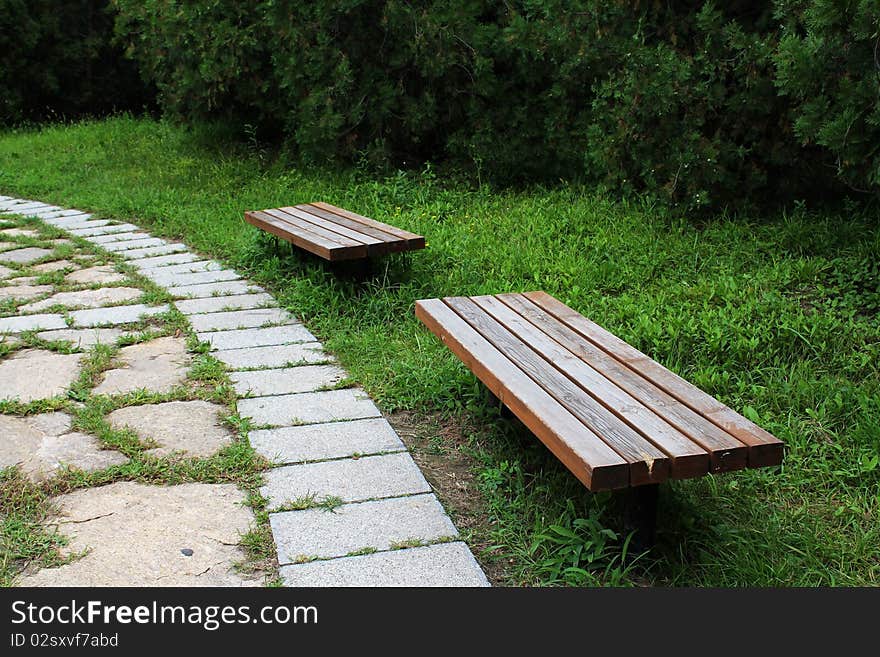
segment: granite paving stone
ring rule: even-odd
[[[37,247],[25,247],[0,253],[0,261],[19,264],[29,264],[51,254],[53,250]]]
[[[97,344],[113,344],[121,337],[127,333],[123,330],[112,328],[91,328],[87,329],[63,329],[38,332],[37,337],[43,340],[50,341],[63,341],[70,342],[73,347],[83,349],[88,348]]]
[[[144,248],[135,248],[119,252],[124,258],[133,260],[156,256],[165,255],[187,251],[187,247],[184,244],[176,243]]]
[[[70,315],[76,327],[91,327],[117,325],[137,322],[142,317],[152,316],[164,313],[170,309],[167,305],[157,306],[149,306],[141,304],[71,311]],[[45,328],[62,328],[57,326]]]
[[[431,492],[431,488],[408,452],[398,452],[393,454],[378,455],[284,466],[272,469],[265,473],[265,485],[260,488],[261,495],[268,500],[268,507],[271,511],[312,496],[317,502],[329,498],[340,498],[344,503]]]
[[[173,286],[166,288],[168,292],[177,298],[187,299],[256,293],[262,292],[262,288],[246,281],[238,280],[232,280],[213,283],[208,283],[196,285]]]
[[[126,275],[115,271],[113,264],[107,264],[105,265],[99,265],[72,272],[65,277],[65,282],[76,284],[106,284],[120,282],[126,279]]]
[[[71,430],[71,416],[60,412],[53,412],[19,418],[0,414],[0,469],[17,465],[33,481],[42,481],[51,477],[62,467],[72,467],[88,472],[92,472],[128,462],[128,458],[114,450],[104,449],[102,443],[94,436]]]
[[[72,385],[78,375],[83,354],[61,354],[41,349],[23,349],[0,361],[0,399],[15,399],[24,403],[61,395]]]
[[[192,401],[177,401],[126,407],[114,411],[107,416],[107,421],[116,429],[127,427],[137,433],[141,439],[155,441],[160,446],[146,451],[150,455],[161,457],[179,453],[187,457],[210,457],[232,442],[233,436],[223,423],[223,418],[228,412],[225,407],[206,401],[196,400]]]
[[[19,300],[28,300],[52,292],[54,288],[50,285],[20,285],[19,284],[0,287],[0,300],[10,299]]]
[[[390,551],[287,565],[280,567],[280,574],[285,585],[292,587],[488,587],[488,580],[465,543],[457,541]]]
[[[182,314],[187,315],[244,309],[251,309],[275,306],[275,301],[272,296],[266,293],[249,294],[181,300],[176,301],[175,304]]]
[[[74,263],[65,259],[57,260],[36,265],[32,267],[33,270],[40,273],[46,273],[63,270],[64,269],[77,267]]]
[[[210,260],[194,260],[196,261],[185,262],[177,264],[170,264],[159,267],[148,268],[143,270],[143,275],[155,281],[162,278],[177,274],[183,274],[222,270],[224,266],[218,262]]]
[[[39,232],[31,229],[11,228],[0,230],[0,236],[4,237],[14,237],[16,236],[38,238],[40,236]]]
[[[66,328],[67,324],[63,316],[59,314],[36,314],[20,316],[0,318],[0,333],[11,333],[42,329],[55,329]]]
[[[166,241],[159,238],[151,237],[112,242],[99,245],[105,250],[111,252],[115,252],[134,251],[143,252],[151,248],[161,248],[171,246]]]
[[[285,426],[358,419],[374,417],[381,417],[381,413],[367,395],[360,389],[345,389],[241,399],[238,403],[238,411],[241,416],[250,417],[255,425]]]
[[[144,270],[166,266],[176,264],[187,263],[197,261],[201,258],[198,255],[190,252],[177,252],[164,255],[159,255],[151,257],[147,257],[136,260],[131,263],[134,267],[140,270]]]
[[[290,365],[311,364],[318,364],[330,362],[334,359],[324,352],[319,342],[247,348],[242,349],[224,350],[213,352],[213,356],[232,369],[276,368]]]
[[[74,229],[70,229],[64,228],[71,234],[81,237],[85,237],[106,235],[129,232],[138,229],[133,224],[124,223],[113,225],[105,225],[97,227]]]
[[[232,586],[261,586],[261,580],[244,574],[234,566],[247,558],[239,545],[242,535],[250,530],[254,522],[253,513],[245,504],[246,494],[234,484],[188,483],[170,486],[160,486],[124,481],[103,486],[78,490],[52,499],[53,504],[59,511],[59,516],[52,520],[59,532],[68,537],[65,554],[84,555],[61,566],[43,569],[20,578],[18,585],[30,587],[42,586],[119,587],[146,586],[182,587]]]
[[[344,556],[362,549],[388,550],[400,543],[416,540],[427,542],[458,536],[456,529],[433,494],[418,495],[347,504],[335,508],[333,512],[318,508],[269,514],[270,524],[276,541],[279,564],[295,563],[311,557],[328,558]]]
[[[11,274],[15,272],[16,270],[0,265],[0,279],[3,279],[7,277]]]
[[[196,334],[199,340],[211,344],[213,349],[238,349],[242,348],[296,343],[317,342],[316,338],[302,324],[290,324],[265,328],[252,328],[200,333]]]
[[[125,287],[113,287],[107,288],[91,289],[57,293],[45,299],[21,306],[19,310],[25,312],[35,312],[47,309],[56,305],[62,305],[69,308],[92,308],[103,307],[121,304],[139,298],[143,295],[143,291],[137,288]]]
[[[267,325],[294,322],[294,317],[284,310],[277,308],[259,308],[254,309],[209,313],[193,315],[188,318],[193,330],[201,332],[261,327]]]
[[[126,232],[119,232],[117,231],[100,235],[90,236],[85,237],[86,240],[94,244],[102,244],[114,242],[147,239],[151,238],[151,234],[134,230]]]
[[[226,281],[240,280],[239,274],[233,270],[225,269],[199,272],[184,273],[173,271],[167,274],[161,270],[157,270],[152,273],[150,277],[154,282],[165,287],[174,286],[174,288],[185,286],[191,286],[210,283],[216,283]]]
[[[184,338],[163,337],[125,347],[120,350],[116,359],[121,365],[103,373],[103,379],[93,390],[94,394],[116,395],[142,390],[158,393],[166,393],[185,382],[190,359]]]
[[[343,369],[334,365],[302,365],[296,367],[230,372],[230,377],[233,382],[234,389],[239,396],[258,396],[275,395],[308,392],[331,388],[348,376]]]
[[[405,446],[390,424],[382,418],[337,422],[249,431],[250,444],[256,452],[274,463],[287,464],[350,457],[357,454],[365,455],[406,450]]]
[[[75,214],[67,215],[52,219],[47,220],[46,223],[61,228],[65,229],[76,224],[88,222],[92,220],[92,214],[81,212]],[[111,220],[93,220],[103,222],[104,225],[111,223]]]

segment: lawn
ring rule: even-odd
[[[509,191],[467,185],[431,170],[387,175],[285,161],[257,143],[238,144],[215,128],[187,129],[151,120],[122,117],[110,120],[0,133],[0,194],[38,199],[135,223],[224,260],[267,288],[303,319],[385,411],[422,435],[418,447],[435,477],[460,467],[465,493],[443,498],[477,555],[498,582],[510,584],[763,586],[868,585],[880,582],[880,222],[867,210],[820,211],[800,206],[776,214],[691,220],[644,203],[623,202],[574,185]],[[413,303],[418,298],[544,289],[776,434],[787,446],[784,466],[671,483],[662,490],[657,547],[634,561],[624,553],[617,496],[588,494],[529,432],[507,419],[473,376],[413,316]],[[334,273],[324,263],[280,249],[241,219],[244,210],[324,200],[428,236],[428,250],[389,260],[365,283]]]

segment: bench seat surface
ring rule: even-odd
[[[331,261],[359,259],[424,248],[426,239],[421,236],[326,203],[316,202],[301,205],[245,212],[245,220],[249,223],[312,253]]]
[[[506,406],[592,491],[648,484],[744,468],[778,465],[783,458],[783,443],[765,430],[546,293],[542,292],[421,300],[416,302],[416,316],[437,335]]]

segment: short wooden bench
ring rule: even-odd
[[[637,487],[651,488],[668,479],[681,479],[744,468],[779,465],[783,459],[783,443],[763,429],[543,291],[530,293],[420,300],[416,302],[416,316],[452,350],[489,389],[592,491]]]
[[[245,212],[245,221],[318,256],[330,261],[354,260],[375,257],[391,253],[420,249],[426,247],[424,237],[326,203],[317,202],[293,206]]]

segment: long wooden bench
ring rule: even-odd
[[[526,426],[592,491],[648,486],[670,479],[697,477],[705,474],[781,464],[784,444],[762,428],[543,291],[520,294],[417,300],[415,313]]]
[[[424,237],[323,202],[317,202],[293,206],[245,212],[245,220],[255,226],[329,261],[353,260],[376,257],[391,253],[420,249],[426,247]]]

